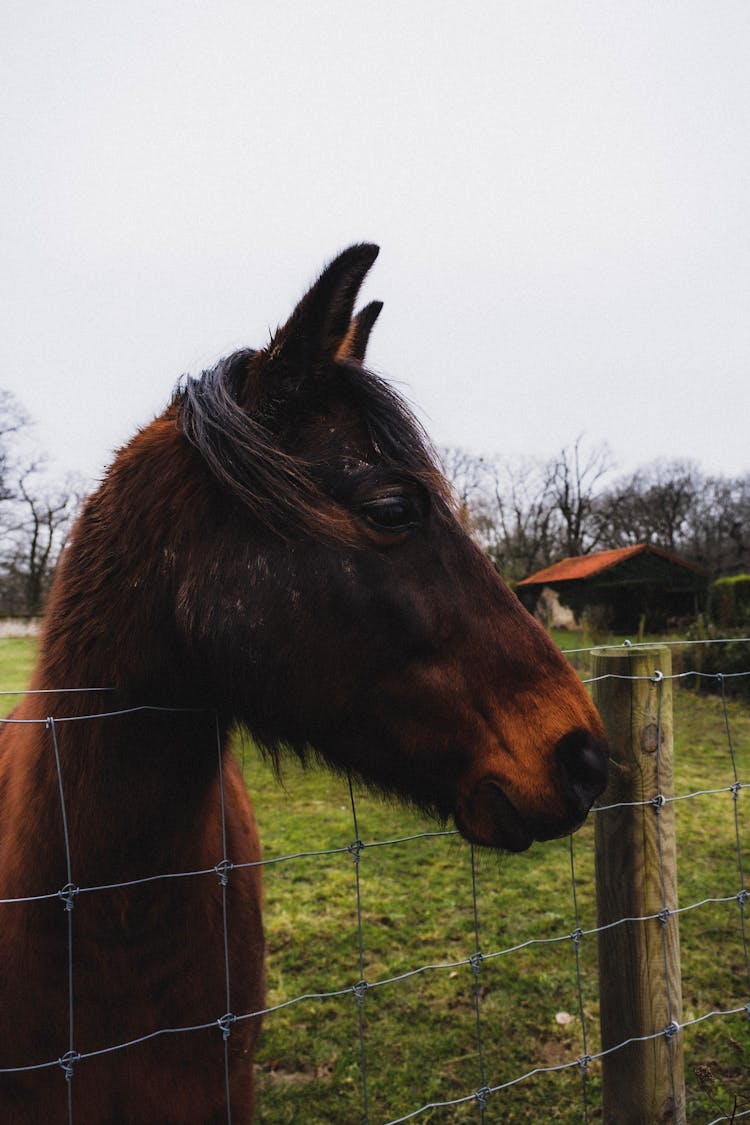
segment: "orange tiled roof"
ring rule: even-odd
[[[541,570],[517,583],[517,586],[553,584],[559,582],[579,580],[589,578],[617,565],[625,560],[645,552],[652,553],[691,570],[701,571],[701,569],[658,548],[645,543],[628,547],[598,552],[587,555],[566,558],[555,564]]]

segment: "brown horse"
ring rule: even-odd
[[[334,259],[264,350],[235,353],[199,379],[184,381],[166,411],[124,447],[81,515],[53,583],[33,689],[0,729],[0,1117],[3,1122],[170,1123],[250,1122],[252,1115],[252,1061],[263,1001],[260,853],[253,815],[238,767],[227,748],[230,729],[239,721],[272,755],[289,746],[448,819],[476,844],[516,851],[576,828],[605,784],[606,760],[600,721],[573,671],[459,525],[426,438],[398,396],[363,366],[365,345],[381,306],[374,302],[352,319],[355,299],[378,248],[357,244]]]

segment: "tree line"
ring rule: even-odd
[[[461,516],[506,579],[514,582],[566,557],[642,543],[657,545],[703,567],[712,578],[750,572],[750,474],[733,477],[705,474],[693,460],[655,461],[626,475],[616,475],[614,461],[607,445],[591,445],[582,436],[550,458],[506,458],[479,456],[453,446],[441,451],[444,469],[455,493]],[[69,475],[60,481],[51,476],[45,457],[33,447],[31,421],[18,400],[7,390],[0,389],[0,617],[39,615],[58,559],[86,488],[82,482]]]
[[[644,543],[662,548],[704,568],[712,578],[750,571],[750,473],[734,477],[704,473],[693,460],[658,460],[624,475],[616,474],[614,461],[607,445],[590,445],[581,437],[551,458],[502,459],[477,456],[455,447],[441,451],[445,472],[453,486],[464,518],[507,581],[517,581],[564,558]]]

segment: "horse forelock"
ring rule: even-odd
[[[303,534],[340,544],[353,544],[356,539],[350,515],[320,484],[321,470],[333,469],[285,447],[262,410],[255,412],[244,405],[244,385],[256,351],[244,349],[230,355],[198,377],[184,377],[174,394],[180,429],[197,450],[216,479],[242,502],[266,528],[285,538]],[[450,490],[438,466],[438,460],[426,434],[401,396],[386,382],[357,363],[340,362],[335,365],[335,379],[366,434],[369,449],[361,451],[364,458],[407,475],[420,482],[446,506],[450,505]],[[283,411],[285,405],[276,403],[275,412]]]

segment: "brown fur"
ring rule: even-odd
[[[168,880],[166,874],[214,868],[224,857],[219,776],[222,761],[228,861],[256,864],[260,850],[250,802],[226,741],[234,723],[242,722],[273,755],[290,746],[455,822],[469,840],[516,850],[576,827],[605,782],[601,724],[574,673],[460,527],[428,443],[398,396],[361,366],[379,304],[352,321],[354,301],[377,249],[356,245],[332,262],[264,352],[242,352],[180,388],[169,408],[122,451],[80,517],[53,587],[32,688],[108,686],[109,694],[28,695],[0,732],[0,899],[57,894],[68,882],[53,732],[59,753],[71,851],[72,913],[60,898],[0,905],[0,1117],[10,1123],[64,1122],[70,1093],[76,1125],[148,1122],[203,1125],[227,1120],[224,1039],[218,1022],[229,1009],[237,1017],[227,1041],[233,1122],[252,1120],[252,1059],[263,1001],[260,868],[231,869],[227,889],[230,997],[226,996],[222,889],[217,873]],[[73,950],[73,1058],[68,1083],[60,1061],[69,1048],[68,922]],[[174,708],[86,718],[141,707]],[[207,1024],[209,1030],[167,1032]]]

